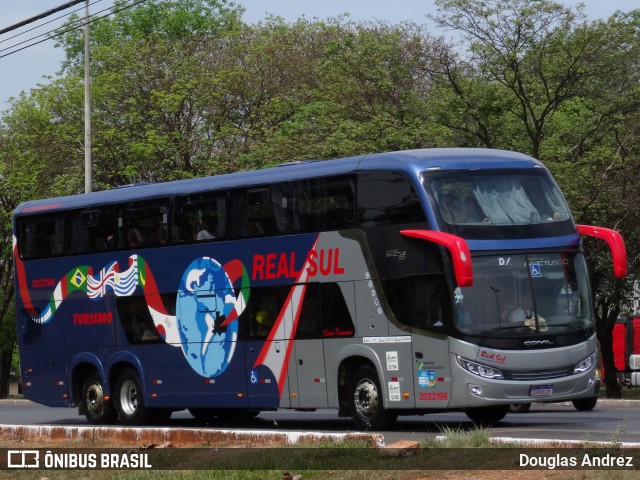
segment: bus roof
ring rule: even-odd
[[[523,154],[504,150],[465,148],[436,148],[434,149],[421,149],[371,154],[333,160],[292,162],[271,168],[161,183],[148,183],[117,187],[110,190],[46,199],[28,201],[23,203],[16,208],[14,215],[29,214],[64,209],[85,208],[107,204],[141,200],[163,196],[181,196],[211,190],[255,186],[280,182],[344,174],[369,170],[387,170],[400,171],[413,176],[427,169],[441,169],[530,168],[535,167],[544,168],[541,162]],[[162,189],[158,190],[158,185],[162,185]]]

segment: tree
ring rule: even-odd
[[[603,31],[585,27],[581,10],[574,11],[557,3],[544,0],[512,0],[508,2],[497,0],[478,2],[471,0],[436,0],[440,14],[432,17],[441,28],[452,29],[461,34],[464,41],[468,43],[468,54],[463,62],[455,56],[442,56],[442,71],[467,115],[473,118],[477,126],[472,132],[488,147],[496,148],[511,142],[513,133],[525,136],[529,142],[527,150],[536,158],[540,158],[542,143],[548,132],[549,122],[565,102],[585,92],[585,81],[609,68],[597,60],[608,41]],[[516,122],[521,134],[507,129],[503,137],[499,128],[506,122]],[[499,121],[493,120],[496,116],[505,118]],[[468,132],[470,128],[456,127]],[[491,99],[498,99],[497,105]]]
[[[445,105],[439,105],[439,119],[446,126],[460,132],[465,142],[476,141],[485,146],[521,150],[541,159],[552,171],[564,190],[578,223],[590,223],[617,228],[630,238],[638,238],[637,190],[631,182],[631,172],[637,171],[639,158],[628,131],[639,105],[638,70],[637,14],[613,16],[608,22],[586,23],[580,7],[575,11],[546,0],[523,0],[474,2],[470,0],[438,0],[439,14],[434,18],[440,26],[456,30],[468,44],[468,55],[442,56],[442,90],[450,89],[446,97],[454,106],[456,114],[450,114]],[[620,395],[615,379],[611,350],[611,333],[617,317],[624,308],[635,276],[625,283],[612,279],[609,256],[601,244],[586,242],[588,259],[592,274],[592,285],[596,298],[597,330],[605,366],[607,394],[615,397]],[[631,260],[637,261],[637,246],[628,242]]]

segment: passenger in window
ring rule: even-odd
[[[127,243],[129,248],[138,248],[142,246],[143,242],[143,238],[140,232],[135,228],[131,228],[127,234]]]
[[[197,235],[197,241],[210,240],[217,238],[215,234],[217,226],[217,222],[215,218],[211,217],[206,217],[203,222],[200,230]]]
[[[152,239],[151,244],[162,246],[167,244],[167,230],[165,224],[160,224],[152,235]]]

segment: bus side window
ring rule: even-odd
[[[45,258],[63,254],[64,240],[65,236],[64,225],[64,214],[52,214],[50,213],[26,218],[19,221],[20,236],[23,240],[19,245],[21,258]]]
[[[199,194],[194,194],[177,199],[174,211],[172,238],[173,244],[180,244],[224,239],[226,235],[226,191],[220,192],[210,192]]]
[[[322,328],[322,306],[320,296],[320,289],[318,283],[311,283],[306,285],[304,297],[295,337],[297,339],[306,339],[321,338]]]
[[[70,230],[69,238],[70,236],[69,252],[73,254],[91,252],[99,252],[112,250],[114,247],[115,217],[115,209],[111,206],[108,206],[86,210],[71,212],[68,218],[68,222]]]
[[[370,172],[359,172],[358,177],[358,222],[364,228],[384,225],[407,224],[427,221],[415,189],[405,175],[401,173],[382,171],[372,171]],[[384,195],[379,194],[384,191]]]
[[[166,244],[168,227],[169,211],[168,201],[163,199],[131,203],[123,206],[118,213],[118,246],[122,249],[132,249],[162,246]]]
[[[344,295],[338,284],[332,282],[320,284],[321,300],[323,319],[322,337],[353,337],[355,334],[355,328],[354,323],[345,300]]]
[[[382,281],[386,299],[394,315],[399,322],[408,326],[421,329],[438,329],[445,326],[447,315],[447,307],[444,299],[446,287],[443,277],[436,275],[421,275],[402,278],[389,279]]]
[[[128,342],[132,344],[160,342],[161,338],[157,331],[154,323],[146,303],[144,296],[133,296],[129,297],[116,297],[116,306],[120,320]]]
[[[274,213],[274,208],[271,197],[269,188],[261,188],[247,191],[247,204],[248,208],[247,219],[247,232],[249,236],[255,236],[272,235],[276,233],[276,221]]]
[[[311,232],[328,231],[353,228],[355,221],[355,186],[351,177],[329,177],[325,178],[303,180],[296,184],[294,201],[295,209],[293,216],[299,224],[302,231]]]

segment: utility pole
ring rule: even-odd
[[[89,28],[89,0],[86,0],[85,5],[84,43],[84,62],[85,84],[85,144],[84,148],[85,166],[85,193],[90,193],[92,190],[92,174],[91,151],[91,120],[90,97],[90,75]]]

